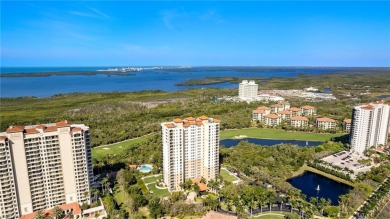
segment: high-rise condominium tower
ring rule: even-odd
[[[18,218],[22,215],[68,203],[79,202],[79,203],[90,202],[89,190],[93,180],[93,174],[92,169],[89,127],[79,124],[71,124],[65,121],[55,123],[42,125],[22,126],[10,126],[6,131],[0,134],[0,218],[8,219],[13,218]]]
[[[161,124],[162,128],[163,160],[163,179],[165,183],[170,191],[180,190],[180,183],[181,183],[188,179],[194,179],[204,177],[207,181],[211,179],[215,179],[219,172],[219,145],[220,123],[218,119],[209,118],[205,116],[202,116],[196,119],[191,117],[183,119],[174,119],[173,122],[166,122]]]
[[[258,84],[254,83],[256,82],[252,80],[248,82],[248,80],[243,80],[239,85],[239,98],[243,99],[247,99],[254,98],[258,96]]]
[[[390,113],[390,106],[381,102],[377,102],[375,103],[371,103],[353,107],[351,130],[350,135],[350,141],[352,150],[361,153],[365,150],[371,147],[375,147],[379,145],[386,145],[388,138],[389,121]]]

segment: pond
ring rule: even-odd
[[[332,205],[338,205],[338,197],[349,192],[353,188],[348,185],[341,183],[337,182],[333,180],[312,172],[306,171],[301,175],[288,180],[289,183],[296,188],[301,190],[303,194],[307,195],[307,199],[309,202],[310,197],[316,197],[328,199],[332,200]],[[320,190],[317,192],[318,185]]]
[[[225,139],[220,141],[220,145],[224,145],[227,149],[228,148],[238,145],[240,141],[247,141],[250,143],[256,144],[264,146],[272,146],[278,144],[291,144],[301,146],[317,146],[323,143],[324,142],[312,141],[292,140],[286,140],[270,139],[266,139],[248,138],[244,138],[240,139]]]
[[[382,99],[389,98],[390,98],[390,94],[387,94],[378,96],[376,97]]]

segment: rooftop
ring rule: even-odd
[[[264,117],[269,118],[276,119],[281,117],[275,114],[269,114]]]
[[[296,107],[291,107],[293,108],[290,108],[287,110],[292,111],[300,111],[302,110]]]
[[[208,120],[209,123],[219,123],[220,121],[221,120],[210,118],[204,115],[197,118],[191,117],[183,118],[185,119],[176,118],[171,122],[162,123],[162,125],[166,126],[168,128],[173,128],[177,127],[178,124],[175,123],[182,123],[183,125],[183,127],[188,127],[192,125],[202,126],[203,125],[203,121]]]
[[[291,120],[295,120],[308,121],[308,118],[301,116],[294,116],[296,117],[292,117]]]
[[[278,112],[278,114],[292,114],[292,112],[287,110],[283,110],[283,111]]]
[[[315,107],[307,105],[303,106],[300,108],[308,110],[311,109],[315,109]]]
[[[270,108],[265,106],[261,106],[256,108],[258,109],[256,110],[270,110]]]
[[[79,204],[76,202],[72,202],[74,203],[64,204],[58,207],[64,211],[68,210],[72,210],[72,214],[74,215],[78,215],[82,213],[82,211]],[[53,209],[47,209],[43,211],[43,212],[45,219],[46,217],[53,218],[54,216],[54,214]],[[37,214],[37,212],[32,212],[34,213],[27,214],[20,217],[20,219],[32,219],[36,218]]]
[[[347,119],[347,118],[343,120],[345,123],[351,123],[352,121],[352,119]]]
[[[317,118],[316,120],[320,122],[337,122],[334,120],[329,118],[323,117],[325,118]]]
[[[257,110],[253,110],[252,113],[264,114],[266,112],[263,110],[255,109]]]
[[[71,132],[81,131],[87,128],[89,128],[83,124],[72,124],[70,123],[66,120],[60,122],[45,124],[32,125],[22,126],[13,126],[15,125],[9,126],[9,128],[5,131],[7,132],[2,134],[6,135],[6,133],[9,133],[22,132],[26,134],[34,134],[39,133],[52,132],[57,131],[57,128],[62,127],[71,127]]]

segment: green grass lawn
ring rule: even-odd
[[[156,134],[152,134],[150,135],[146,135],[136,139],[129,140],[122,142],[109,145],[105,146],[101,146],[92,148],[92,157],[96,158],[102,156],[110,154],[120,154],[128,147],[135,144],[139,143],[146,142],[148,138],[149,138]]]
[[[233,175],[230,175],[228,171],[224,169],[221,169],[220,172],[220,176],[225,180],[231,182],[239,179],[239,178]]]
[[[154,176],[141,179],[143,180],[145,184],[155,182],[158,180],[162,179],[162,175],[158,175],[160,176]]]
[[[255,218],[268,219],[283,219],[284,217],[284,215],[282,215],[279,213],[266,213],[256,216],[250,218],[257,219]]]
[[[321,134],[317,133],[297,132],[288,132],[283,130],[277,129],[255,128],[247,128],[249,129],[226,130],[221,132],[221,139],[232,139],[236,136],[242,135],[246,135],[247,137],[256,138],[267,138],[271,139],[290,140],[297,140],[318,141],[325,141],[329,140],[333,137],[337,137],[345,134],[333,134],[325,133]]]
[[[130,215],[131,211],[127,206],[127,205],[124,192],[125,192],[121,186],[116,186],[114,190],[114,198],[119,205],[120,205],[122,209],[123,207]]]
[[[165,197],[170,195],[169,191],[167,190],[169,189],[160,189],[156,188],[156,183],[153,183],[146,185],[148,187],[149,191],[152,191],[153,192],[153,196],[158,197]]]

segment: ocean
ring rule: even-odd
[[[223,77],[227,76],[236,77],[247,77],[248,79],[256,77],[270,78],[271,77],[296,77],[300,74],[323,74],[331,72],[346,72],[351,71],[351,68],[306,67],[192,67],[188,68],[168,67],[161,69],[149,69],[136,72],[130,72],[133,76],[106,75],[103,71],[95,75],[57,75],[30,77],[0,77],[0,97],[20,97],[24,96],[49,97],[58,94],[78,92],[106,92],[117,91],[122,92],[129,91],[152,90],[174,91],[192,88],[206,87],[229,88],[238,88],[238,84],[224,83],[210,85],[190,86],[176,86],[176,84],[191,79],[198,79],[206,77]],[[93,72],[104,69],[113,68],[116,66],[106,66],[104,67],[1,67],[1,74],[11,74],[22,73],[27,75],[42,72],[69,72],[76,71]],[[126,66],[117,66],[120,67],[128,67]]]

